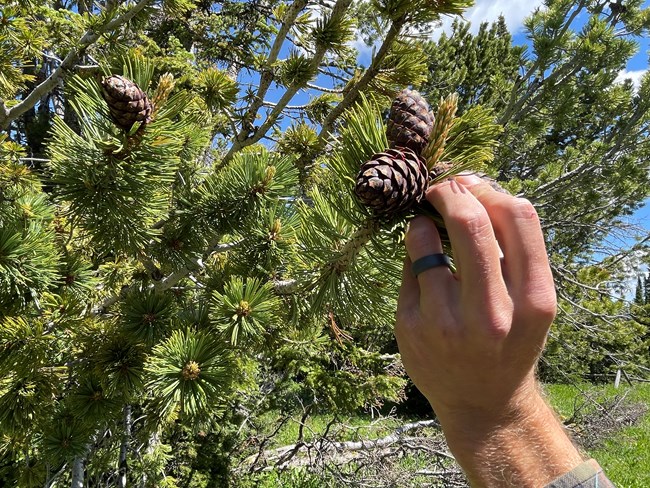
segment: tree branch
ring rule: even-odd
[[[507,125],[514,113],[519,111],[530,97],[534,94],[538,87],[536,86],[533,90],[529,90],[517,101],[517,94],[523,83],[530,78],[542,67],[541,59],[538,52],[538,57],[522,77],[519,78],[512,87],[508,104],[497,124],[504,126]],[[578,15],[583,9],[585,5],[584,0],[581,0],[578,4],[576,9],[566,21],[559,32],[555,37],[552,44],[549,49],[555,48],[558,40],[562,38]]]
[[[201,257],[193,261],[191,265],[183,268],[172,273],[165,278],[149,286],[157,291],[165,291],[171,288],[181,280],[186,277],[194,270],[203,266],[203,262],[208,259],[211,255],[226,252],[239,246],[245,241],[243,239],[238,241],[224,244],[217,244],[221,236],[216,236],[209,242],[206,250]],[[105,299],[99,304],[92,308],[91,315],[96,316],[105,313],[106,309],[113,305],[123,298],[130,288],[130,285],[125,285],[119,293],[111,295]]]
[[[105,33],[115,29],[126,23],[146,7],[153,0],[141,0],[129,10],[95,30],[89,29],[79,40],[77,48],[69,52],[62,62],[52,74],[41,83],[33,89],[31,93],[18,104],[7,110],[2,100],[0,103],[0,130],[6,129],[11,122],[35,106],[38,101],[47,93],[56,87],[58,82],[65,74],[69,70],[74,66],[87,48],[93,44]]]
[[[287,35],[295,20],[298,15],[307,5],[307,0],[295,0],[287,10],[281,26],[275,38],[267,59],[261,71],[260,84],[254,99],[242,120],[242,130],[236,135],[236,140],[243,140],[247,138],[248,134],[246,126],[253,121],[258,111],[264,103],[264,99],[274,77],[274,65],[277,60],[279,53]]]
[[[365,451],[385,448],[398,443],[407,443],[415,441],[423,441],[428,438],[408,437],[404,435],[408,432],[430,427],[439,428],[438,420],[426,420],[405,424],[398,427],[389,435],[376,439],[365,439],[358,441],[335,441],[326,438],[326,434],[320,438],[311,442],[302,441],[289,445],[264,451],[261,457],[258,452],[246,459],[243,464],[248,465],[259,463],[261,459],[267,464],[273,461],[277,468],[285,467],[286,463],[297,454],[303,451],[318,450],[321,458],[326,454],[335,454],[345,452]],[[437,450],[434,454],[453,460],[453,456],[449,452]]]
[[[232,158],[236,152],[259,141],[271,128],[275,123],[287,105],[298,91],[304,85],[300,83],[295,83],[288,87],[276,105],[267,116],[263,124],[249,137],[245,126],[243,130],[246,134],[245,138],[238,137],[224,157],[217,169],[223,168]],[[338,0],[332,10],[331,18],[331,22],[335,23],[342,19],[353,0]],[[327,51],[327,46],[323,45],[318,45],[310,64],[310,72],[317,73],[318,68],[324,57]],[[261,82],[259,87],[262,88]]]
[[[392,23],[386,36],[370,65],[358,82],[343,90],[344,96],[343,100],[331,110],[322,125],[319,135],[318,143],[312,153],[301,156],[298,165],[306,165],[313,154],[321,152],[326,145],[329,138],[335,122],[347,108],[353,105],[359,95],[369,84],[372,79],[376,76],[380,69],[381,64],[388,53],[390,48],[397,37],[407,19],[403,16]]]

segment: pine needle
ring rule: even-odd
[[[443,154],[449,133],[455,122],[455,116],[458,105],[458,93],[448,95],[445,99],[441,99],[435,119],[434,126],[431,134],[429,143],[423,152],[423,156],[429,169],[431,169],[440,161]]]

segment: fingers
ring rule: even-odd
[[[443,249],[439,234],[435,225],[432,220],[426,217],[421,216],[413,219],[410,223],[405,239],[406,247],[411,263],[427,255],[443,253]],[[423,271],[417,277],[420,290],[420,304],[439,304],[446,303],[450,295],[450,287],[456,285],[452,272],[445,266],[440,266]],[[409,273],[413,276],[409,268]]]
[[[504,275],[509,292],[516,304],[527,304],[537,312],[548,315],[555,313],[555,295],[553,278],[550,268],[541,226],[536,212],[530,201],[494,191],[489,185],[474,177],[460,176],[456,180],[467,188],[483,206],[488,214],[497,239],[504,255],[503,262]]]
[[[400,289],[397,306],[398,323],[403,321],[399,318],[407,318],[404,316],[419,308],[420,292],[420,288],[417,279],[413,274],[411,270],[411,260],[407,257],[404,262],[402,277],[402,283]]]
[[[453,180],[449,180],[431,187],[427,192],[427,199],[440,213],[443,218],[449,235],[460,280],[461,295],[463,304],[483,313],[499,313],[505,303],[510,301],[501,270],[500,251],[488,213],[481,203],[462,185]]]

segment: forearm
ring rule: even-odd
[[[542,487],[579,465],[584,460],[565,432],[561,423],[536,389],[509,413],[500,419],[482,418],[480,413],[469,414],[472,418],[448,418],[441,420],[451,451],[466,473],[472,485],[476,487]]]

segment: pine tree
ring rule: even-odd
[[[391,331],[402,261],[404,220],[417,211],[444,223],[432,210],[409,202],[387,216],[365,206],[354,192],[362,165],[391,150],[384,118],[398,92],[425,82],[431,44],[424,47],[413,38],[442,16],[461,13],[471,1],[400,0],[312,2],[177,0],[83,2],[16,2],[0,8],[0,239],[0,483],[9,486],[178,486],[256,483],[244,467],[249,456],[258,454],[290,418],[325,413],[337,416],[403,400],[405,385]],[[540,147],[533,136],[514,141],[538,122],[525,84],[516,80],[522,50],[512,49],[504,24],[483,31],[485,50],[466,56],[467,73],[437,92],[427,89],[433,123],[419,161],[408,155],[409,169],[420,171],[412,189],[466,168],[491,171],[515,192],[530,188],[545,194],[534,178],[542,174],[550,182],[562,168],[511,157],[509,146],[531,158]],[[641,163],[600,196],[576,193],[564,213],[550,214],[552,199],[538,201],[542,210],[560,221],[570,209],[577,227],[577,207],[621,195],[607,215],[618,215],[645,195],[645,144],[624,154],[625,143],[645,127],[644,98],[626,85],[610,94],[634,114],[628,130],[623,119],[604,128],[621,151],[605,170],[628,170],[634,156]],[[576,244],[564,244],[566,235],[553,226],[553,254],[562,266],[589,251],[599,232],[576,233]],[[367,68],[358,65],[351,41],[356,31],[377,47]],[[595,22],[598,31],[617,54],[630,53],[631,46]],[[597,81],[605,84],[592,65],[585,81],[562,95],[564,101]],[[637,5],[620,22],[643,31]],[[503,119],[512,99],[523,117]],[[558,6],[554,17],[538,17],[534,22],[565,22]],[[542,101],[561,105],[549,87]],[[566,170],[580,169],[582,161],[568,161]],[[489,83],[489,88],[472,92],[472,84]],[[628,335],[609,341],[629,344]],[[557,55],[568,47],[549,47]],[[599,355],[593,363],[610,365]]]
[[[401,400],[405,383],[392,352],[392,318],[401,263],[403,214],[380,220],[352,192],[361,164],[389,147],[382,115],[398,91],[423,79],[425,56],[408,32],[469,6],[469,0],[442,2],[391,0],[357,4],[343,0],[316,7],[307,1],[206,2],[141,0],[137,2],[76,3],[2,6],[0,29],[0,127],[5,130],[0,141],[0,406],[0,481],[8,486],[99,485],[186,486],[196,476],[225,485],[241,475],[234,466],[266,443],[235,447],[238,443],[290,416],[326,412],[337,415]],[[439,103],[427,165],[446,157],[457,160],[456,170],[489,161],[498,129],[487,112],[477,109],[455,119],[456,98],[451,96]],[[358,18],[368,20],[359,28],[381,42],[368,68],[355,65],[356,53],[350,46]],[[195,470],[197,448],[207,448],[222,465]],[[298,93],[313,95],[305,106],[288,105]]]
[[[641,276],[637,276],[637,283],[635,293],[634,303],[637,305],[642,305],[645,303],[645,299],[644,280],[643,282]]]
[[[646,135],[650,126],[648,96],[650,77],[645,75],[637,88],[629,80],[617,82],[618,75],[638,49],[638,40],[648,32],[648,10],[639,2],[626,2],[625,12],[614,12],[610,4],[590,1],[552,0],[525,20],[525,30],[531,46],[515,46],[502,18],[492,25],[482,24],[474,36],[467,23],[456,21],[450,34],[426,45],[430,75],[420,88],[429,98],[439,97],[453,86],[459,94],[459,114],[473,109],[477,103],[492,110],[503,128],[493,162],[488,165],[487,172],[512,193],[527,198],[533,202],[541,218],[560,299],[564,301],[555,325],[560,335],[571,335],[576,327],[582,327],[583,341],[597,343],[609,334],[614,324],[624,324],[625,307],[596,307],[591,296],[596,285],[608,300],[614,300],[616,282],[625,280],[622,271],[625,266],[638,269],[640,258],[648,254],[647,231],[629,223],[627,217],[642,205],[650,192],[650,147]],[[633,368],[639,359],[633,351],[612,345],[620,362]],[[609,277],[607,282],[586,282],[583,287],[574,285],[583,277],[593,277],[593,266]],[[566,357],[557,363],[559,377],[569,362]],[[637,291],[637,302],[645,301],[642,285]],[[562,340],[569,349],[572,343]]]

